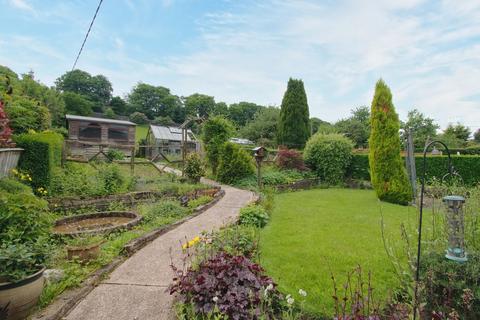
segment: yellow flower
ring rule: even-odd
[[[188,244],[183,244],[182,246],[182,250],[183,248],[184,250],[188,248]]]
[[[27,180],[32,181],[32,178],[30,177],[27,178],[29,179]]]
[[[195,243],[199,242],[201,240],[199,236],[196,236],[195,239],[194,237],[192,241]]]
[[[18,173],[19,173],[17,169],[12,169],[11,171],[14,175],[18,175]]]

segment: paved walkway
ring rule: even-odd
[[[234,220],[240,209],[250,202],[254,200],[254,193],[222,185],[226,195],[217,204],[200,215],[186,222],[175,229],[161,236],[136,253],[111,273],[110,277],[97,286],[90,294],[75,307],[65,319],[70,320],[102,320],[106,319],[125,320],[146,320],[153,319],[166,320],[175,319],[172,311],[173,299],[166,290],[172,279],[173,274],[170,267],[171,261],[180,267],[182,254],[181,243],[198,235],[203,231],[210,231]],[[179,173],[173,169],[165,168],[171,172]],[[205,179],[206,183],[211,182]]]

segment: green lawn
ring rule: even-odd
[[[137,143],[142,139],[146,138],[148,131],[149,126],[147,125],[137,125],[136,128],[136,141]]]
[[[372,273],[374,292],[383,295],[398,284],[396,276],[385,252],[381,235],[381,215],[383,211],[388,239],[400,239],[400,224],[404,222],[411,227],[415,227],[417,216],[415,208],[395,205],[379,202],[373,191],[348,189],[317,189],[306,191],[278,194],[275,199],[275,206],[270,223],[262,230],[260,239],[261,255],[261,263],[278,284],[282,292],[291,294],[298,299],[298,289],[305,289],[308,294],[305,303],[306,311],[317,314],[333,314],[333,289],[331,274],[335,275],[339,288],[345,282],[346,274],[358,265],[368,274],[369,269]]]

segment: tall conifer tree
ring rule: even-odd
[[[375,92],[371,107],[371,132],[369,142],[369,158],[371,181],[374,188],[379,199],[384,201],[401,204],[407,204],[412,198],[410,186],[400,153],[400,141],[399,130],[400,126],[399,119],[392,102],[392,95],[390,89],[381,78],[376,84]]]
[[[290,78],[288,82],[288,86],[283,98],[281,106],[280,118],[277,136],[278,143],[287,147],[300,149],[304,147],[306,142],[310,136],[310,131],[309,112],[306,93],[305,92],[303,81]]]

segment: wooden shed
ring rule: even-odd
[[[114,149],[122,151],[126,156],[130,156],[135,147],[135,140],[136,124],[129,121],[110,119],[70,115],[66,115],[68,132],[67,147],[67,151],[70,156],[89,158],[95,155],[100,151],[106,151],[109,149]]]

